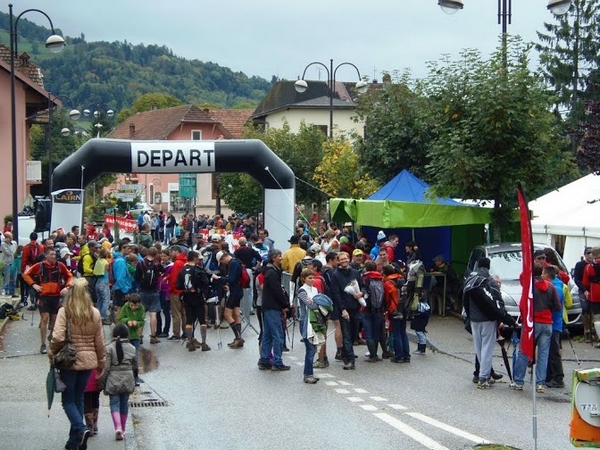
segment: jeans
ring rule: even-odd
[[[157,334],[168,334],[171,326],[171,310],[170,295],[160,291],[160,302],[162,314],[164,314],[164,325],[162,318],[161,313],[157,313]]]
[[[313,371],[313,367],[314,357],[316,353],[316,345],[312,344],[308,339],[304,339],[304,343],[306,348],[304,366],[304,377],[312,376],[314,372]]]
[[[122,415],[128,415],[128,404],[129,396],[128,392],[123,394],[113,394],[109,395],[109,400],[111,414],[112,413],[118,412]]]
[[[553,331],[552,333],[550,346],[546,382],[553,381],[559,383],[563,382],[564,374],[562,360],[560,351],[562,347],[561,342],[561,331]]]
[[[12,264],[4,264],[2,272],[3,280],[3,289],[6,295],[13,295],[15,292],[15,282],[12,276]]]
[[[268,366],[271,348],[273,352],[273,365],[278,366],[283,365],[282,356],[284,338],[281,312],[278,310],[265,310],[263,314],[264,327],[260,350],[260,358],[259,362]]]
[[[496,340],[496,321],[486,321],[484,322],[471,322],[473,341],[475,350],[477,357],[480,362],[479,377],[480,380],[488,380],[491,376],[491,371],[493,359],[493,353]]]
[[[84,370],[80,371],[74,370],[61,370],[61,380],[66,384],[66,389],[62,394],[62,405],[66,415],[71,425],[69,433],[69,444],[75,447],[78,443],[78,438],[86,428],[86,426],[83,421],[84,411],[84,391],[90,375],[91,370]]]
[[[345,364],[349,363],[354,364],[355,358],[353,347],[353,330],[358,329],[359,315],[358,311],[354,310],[346,310],[349,316],[348,321],[340,316],[340,324],[343,338],[342,351],[342,358]]]
[[[168,227],[166,228],[165,229],[165,236],[164,243],[167,244],[168,244],[170,240],[173,236],[174,232],[174,228],[172,227]]]
[[[107,319],[108,306],[110,302],[110,290],[108,282],[102,278],[98,278],[95,286],[97,302],[97,307],[101,315],[102,319]]]
[[[425,332],[421,331],[415,331],[415,332],[417,339],[417,343],[421,345],[426,345],[427,343],[426,335]]]
[[[368,311],[363,311],[359,316],[362,323],[363,328],[365,335],[365,340],[373,340],[379,343],[382,326],[383,317],[381,313]]]
[[[406,331],[406,320],[402,319],[392,318],[392,329],[394,349],[395,355],[394,359],[410,359],[410,354],[408,337]]]
[[[552,333],[552,324],[546,324],[534,323],[535,335],[535,341],[538,348],[537,355],[537,361],[535,365],[535,376],[537,385],[545,385],[547,370],[547,366],[549,350]],[[522,352],[520,347],[514,367],[514,380],[517,385],[523,385],[527,367],[528,359]]]

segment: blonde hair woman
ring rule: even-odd
[[[69,438],[65,447],[68,450],[86,450],[90,431],[83,422],[84,410],[84,391],[92,369],[97,369],[97,377],[101,377],[105,364],[105,346],[101,318],[99,311],[93,307],[88,288],[88,281],[84,278],[79,278],[72,283],[72,287],[67,295],[65,304],[58,312],[53,331],[48,355],[52,364],[53,357],[65,344],[67,337],[67,321],[70,329],[71,340],[77,352],[77,359],[71,370],[61,370],[61,378],[67,388],[62,394],[62,405],[71,425],[69,433]]]

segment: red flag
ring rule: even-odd
[[[522,324],[521,341],[521,350],[523,354],[527,356],[529,360],[533,360],[534,352],[534,320],[533,297],[533,246],[531,225],[528,204],[521,185],[519,183],[518,188],[518,200],[520,219],[521,238],[522,246],[522,257],[523,271],[520,278],[522,289],[520,304],[520,308]]]

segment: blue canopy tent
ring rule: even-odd
[[[330,199],[330,208],[334,222],[352,221],[362,228],[370,242],[375,242],[377,232],[383,229],[387,236],[394,233],[400,237],[400,243],[396,250],[396,258],[405,260],[404,244],[412,239],[418,243],[426,266],[431,265],[434,257],[441,254],[449,261],[453,262],[456,270],[459,274],[464,270],[471,247],[483,243],[485,238],[483,225],[490,222],[491,209],[465,205],[448,198],[437,198],[428,193],[429,185],[418,178],[406,169],[395,177],[378,191],[365,200],[343,199]]]

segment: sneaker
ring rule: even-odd
[[[257,365],[260,371],[261,370],[271,370],[272,366],[271,364],[267,364],[259,362]]]
[[[161,333],[157,335],[157,337],[162,338],[168,338],[169,334],[168,336],[168,333]]]
[[[210,351],[211,349],[206,343],[202,343],[200,349],[201,347],[201,351]]]
[[[47,348],[45,344],[42,344],[40,347],[40,353],[43,354],[47,354]]]
[[[290,351],[288,347],[286,347],[288,346],[284,344],[283,350],[281,351],[285,352],[289,352]]]
[[[87,450],[87,440],[89,439],[90,435],[90,430],[86,428],[79,436],[79,445],[78,449],[81,450]]]
[[[479,376],[478,375],[474,375],[472,379],[472,382],[475,384],[477,384],[479,380]]]
[[[512,389],[522,391],[523,389],[523,384],[521,384],[514,382],[516,383],[512,383],[508,386]]]
[[[539,393],[544,393],[545,389],[545,386],[542,384],[538,384],[536,387],[536,392]]]
[[[365,340],[361,338],[359,338],[356,342],[355,346],[356,345],[365,345],[367,344]]]
[[[545,385],[549,388],[564,388],[565,386],[564,382],[562,381],[558,381],[552,380]]]
[[[382,353],[382,359],[388,359],[395,356],[395,354],[394,353],[387,350],[384,350]]]
[[[343,367],[343,370],[355,370],[355,365],[354,360],[353,362],[345,364]]]
[[[492,373],[491,378],[496,381],[497,381],[503,378],[503,376],[502,374],[494,373],[496,372]]]
[[[329,364],[328,360],[317,360],[317,361],[313,363],[313,368],[326,368],[330,365]]]
[[[281,365],[272,365],[271,367],[271,371],[289,371],[291,368],[291,366],[288,366],[283,364]]]
[[[221,329],[225,329],[229,328],[229,324],[225,321],[221,321],[219,325],[219,326]]]
[[[425,355],[426,353],[425,351],[419,349],[415,350],[412,354],[417,355]]]
[[[156,336],[151,336],[150,339],[150,344],[157,344],[161,342]]]
[[[304,383],[311,384],[316,384],[319,380],[319,379],[312,376],[305,376],[303,379]]]
[[[136,379],[135,377],[135,386],[140,386],[141,380],[138,376]]]
[[[477,384],[477,388],[480,389],[488,389],[490,386],[489,380],[486,380],[480,379]]]
[[[115,439],[118,441],[122,441],[124,439],[123,432],[119,430],[115,432]]]
[[[339,349],[336,353],[335,358],[335,360],[342,361],[343,359],[341,353],[341,352]]]
[[[108,319],[102,319],[102,323],[103,325],[107,325],[108,326],[113,324],[113,322]]]
[[[174,341],[179,340],[182,338],[179,336],[173,335],[167,338],[168,341]]]

